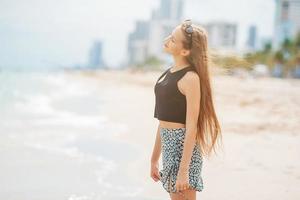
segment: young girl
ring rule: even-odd
[[[190,20],[186,20],[177,26],[165,40],[164,51],[172,55],[174,60],[174,64],[164,71],[157,81],[154,89],[155,93],[155,106],[154,117],[159,120],[155,143],[151,159],[151,178],[155,181],[160,180],[164,189],[168,192],[172,200],[196,200],[196,191],[202,191],[204,187],[201,175],[203,160],[203,156],[209,156],[217,143],[217,139],[221,137],[221,129],[214,108],[212,96],[209,71],[207,33],[202,27],[192,24]],[[160,172],[158,163],[161,152],[163,169]]]

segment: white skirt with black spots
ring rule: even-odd
[[[160,132],[162,148],[162,170],[159,171],[161,178],[161,182],[164,189],[168,192],[177,192],[175,187],[177,175],[182,155],[185,135],[186,131],[186,128],[160,128]],[[203,162],[203,158],[201,154],[199,145],[195,143],[195,145],[189,166],[189,183],[192,188],[190,188],[200,192],[203,190],[203,180],[201,176],[202,166]]]

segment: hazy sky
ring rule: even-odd
[[[159,0],[111,0],[107,1],[97,0],[28,0],[24,1],[14,0],[0,0],[0,67],[47,67],[57,65],[63,65],[86,64],[88,61],[88,52],[93,40],[98,39],[103,40],[103,48],[104,60],[113,67],[125,61],[127,54],[127,39],[128,35],[134,28],[135,21],[139,19],[149,19],[151,15],[151,11],[159,6]],[[247,30],[249,25],[254,24],[258,26],[258,33],[260,37],[272,36],[273,32],[275,0],[212,0],[208,1],[200,0],[185,0],[184,16],[202,22],[208,22],[212,20],[224,20],[238,23],[238,46],[243,46],[247,36]]]

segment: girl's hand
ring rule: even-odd
[[[178,173],[176,181],[176,186],[175,184],[176,190],[177,191],[182,191],[190,188],[189,181],[189,173],[188,175],[189,171],[187,170],[179,170]]]
[[[157,162],[153,162],[155,163],[151,163],[151,167],[150,174],[151,178],[156,182],[160,180],[161,178],[159,172],[159,163]]]

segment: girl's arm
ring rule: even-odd
[[[195,73],[194,72],[190,73],[188,72],[185,80],[182,86],[182,89],[186,97],[187,102],[186,121],[186,134],[184,142],[183,154],[182,157],[179,170],[182,171],[188,171],[194,147],[196,143],[197,125],[199,113],[200,105],[200,83],[199,76]]]
[[[160,125],[159,123],[157,130],[155,142],[153,150],[151,159],[151,163],[155,164],[156,163],[158,162],[160,157],[161,151],[161,145],[160,130]]]

